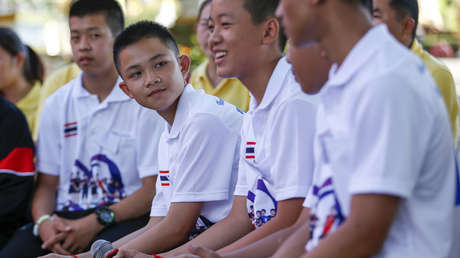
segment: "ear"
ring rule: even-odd
[[[415,26],[415,20],[411,17],[406,17],[401,21],[402,29],[402,33],[406,44],[409,44],[412,40],[413,30],[414,32]]]
[[[23,67],[25,62],[25,53],[23,52],[18,52],[17,56],[15,56],[16,64],[17,68],[21,70],[22,70]]]
[[[123,81],[119,83],[119,86],[122,91],[128,96],[131,98],[135,98],[134,97],[130,90],[129,89],[128,85]]]
[[[190,69],[191,61],[190,57],[186,55],[181,55],[178,60],[179,61],[180,69],[181,67],[181,72],[184,78],[185,78]]]
[[[269,17],[265,22],[263,40],[262,38],[262,43],[265,44],[270,44],[277,40],[280,28],[280,25],[278,21],[275,17]]]

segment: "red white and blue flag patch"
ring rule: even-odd
[[[160,170],[159,173],[161,186],[170,186],[169,174],[169,170]]]
[[[245,158],[248,159],[255,159],[255,150],[256,142],[254,142],[248,141],[247,143],[246,141],[245,154]]]
[[[74,136],[78,135],[77,134],[77,122],[72,122],[64,124],[64,137],[66,138]]]

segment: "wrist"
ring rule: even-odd
[[[47,220],[51,220],[53,219],[52,215],[47,214],[43,214],[45,215],[40,216],[36,221],[33,227],[33,232],[32,232],[34,236],[38,237],[39,235],[39,231],[40,225],[47,221]]]
[[[96,208],[96,209],[94,213],[95,214],[100,225],[101,225],[104,227],[111,225],[115,223],[115,212],[107,206],[103,206]]]

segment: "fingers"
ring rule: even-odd
[[[52,246],[53,246],[57,243],[59,243],[63,240],[64,240],[67,234],[68,233],[59,233],[44,242],[41,247],[42,249],[46,249],[50,250]]]
[[[70,255],[70,253],[66,250],[59,244],[57,244],[59,243],[55,244],[51,250],[56,253],[66,255]]]
[[[53,215],[53,224],[55,229],[62,232],[69,232],[73,229],[72,228],[71,226],[67,224],[65,220],[56,215]]]

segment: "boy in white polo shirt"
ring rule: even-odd
[[[159,167],[159,176],[157,182],[157,193],[152,203],[149,225],[113,244],[121,249],[119,256],[123,255],[124,249],[133,249],[150,254],[168,250],[197,235],[226,216],[231,208],[232,198],[238,165],[240,133],[243,114],[238,108],[218,98],[204,93],[186,84],[184,78],[190,66],[190,59],[186,56],[180,56],[175,40],[165,27],[155,23],[144,21],[130,26],[119,35],[114,46],[114,57],[118,70],[124,81],[119,86],[129,96],[145,107],[156,110],[166,121],[164,130],[160,139],[158,155]]]
[[[316,1],[282,0],[279,12],[289,36],[296,46],[304,46],[316,41],[335,64],[329,74],[329,80],[323,88],[321,96],[322,101],[318,112],[315,142],[315,163],[314,184],[305,202],[310,219],[292,235],[279,250],[275,257],[299,256],[302,252],[307,257],[447,257],[452,243],[452,215],[454,206],[455,176],[454,151],[447,113],[435,85],[423,63],[394,39],[383,25],[372,28],[369,14],[360,0],[334,0]]]
[[[164,256],[170,256],[187,252],[190,245],[200,245],[222,253],[236,252],[256,241],[293,224],[296,220],[302,208],[301,204],[311,184],[313,165],[312,149],[316,108],[315,99],[303,94],[292,73],[291,68],[282,54],[286,40],[274,15],[278,2],[274,0],[236,0],[232,1],[214,0],[211,7],[210,27],[211,31],[210,45],[215,57],[218,76],[239,78],[251,93],[250,108],[244,119],[241,135],[242,141],[238,178],[232,210],[226,218],[195,239]],[[275,217],[268,217],[270,211]]]

